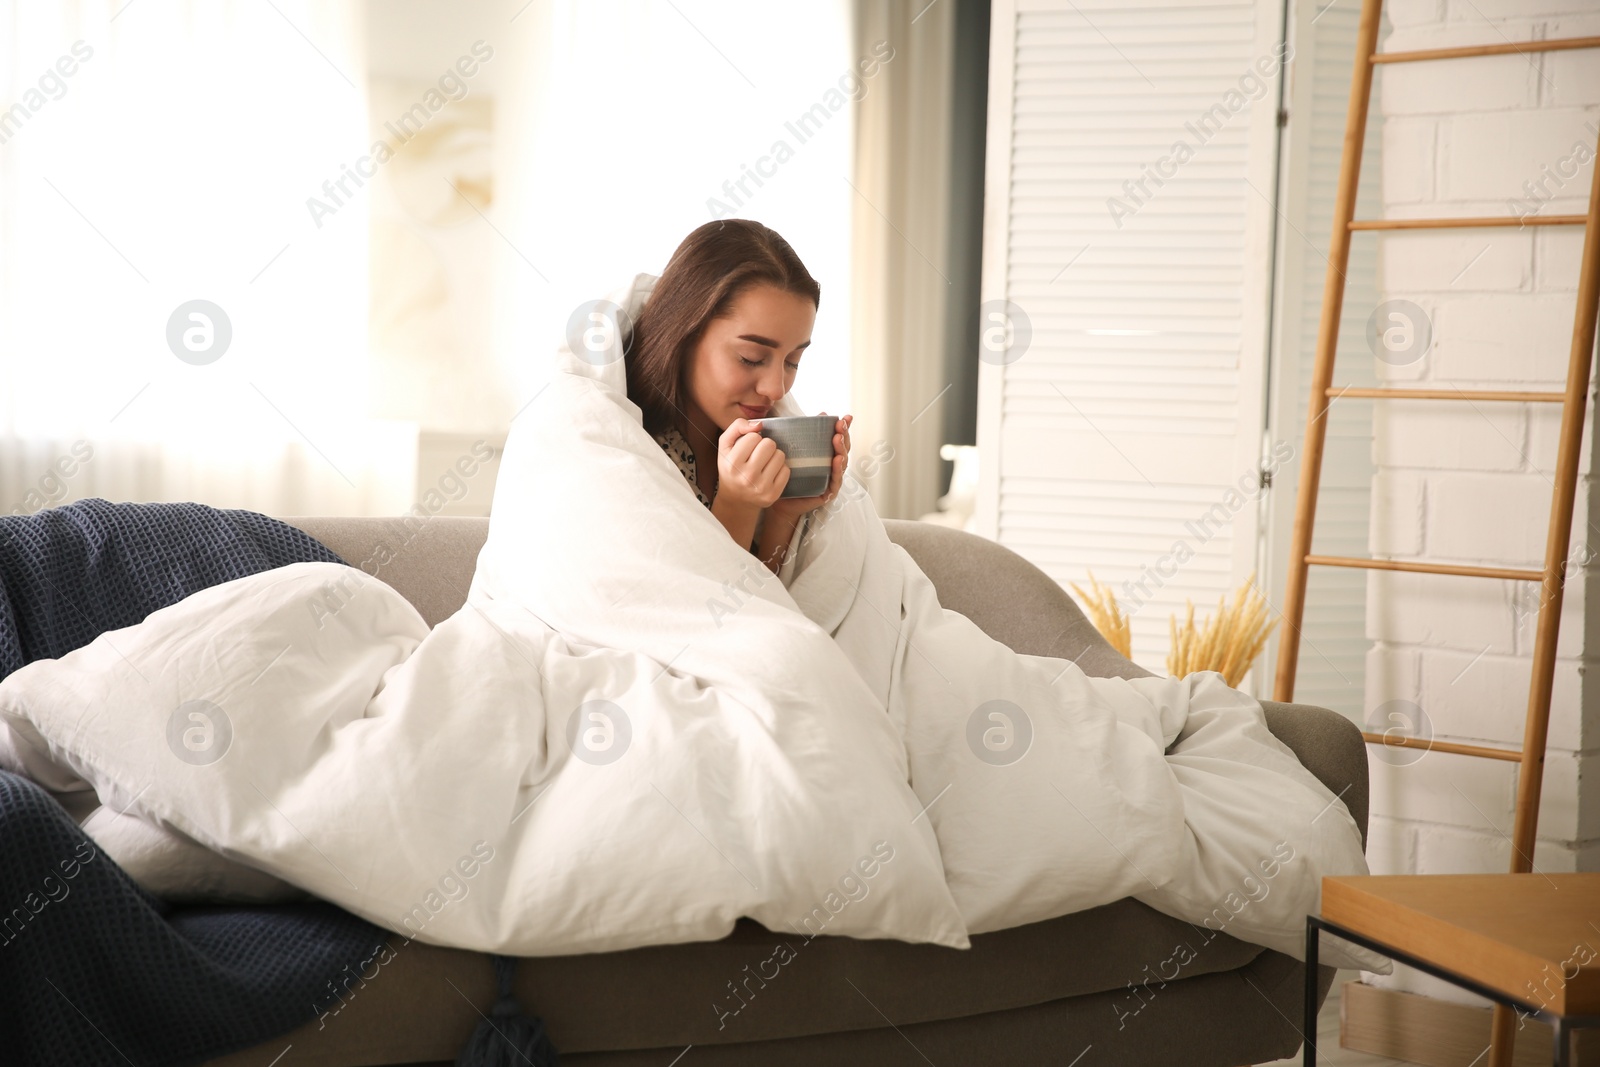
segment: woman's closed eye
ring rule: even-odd
[[[753,361],[740,355],[740,360],[744,365],[754,367],[764,365],[765,360]],[[786,365],[792,370],[798,371],[800,365],[796,363],[787,363]]]

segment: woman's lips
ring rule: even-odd
[[[738,405],[745,418],[754,419],[758,419],[764,417],[767,413],[769,409],[765,408],[754,408],[741,404]]]

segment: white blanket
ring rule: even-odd
[[[1267,731],[1260,704],[1209,674],[1128,681],[1088,677],[1066,660],[1017,654],[938,602],[931,582],[887,534],[859,482],[800,525],[790,558],[776,577],[732,541],[641,423],[618,361],[594,363],[563,348],[551,382],[514,422],[496,488],[489,534],[463,609],[431,631],[395,591],[357,570],[303,563],[213,587],[59,660],[31,664],[0,685],[0,762],[61,790],[93,787],[103,800],[422,941],[530,956],[723,937],[742,914],[775,929],[968,945],[967,934],[1030,923],[1131,896],[1191,923],[1302,957],[1305,913],[1316,908],[1321,876],[1367,873],[1357,828],[1344,806]],[[654,279],[642,274],[610,297],[636,316]],[[1329,948],[1325,963],[1382,968],[1375,956]],[[219,717],[230,737],[220,757],[204,751]],[[785,396],[779,415],[804,414]]]

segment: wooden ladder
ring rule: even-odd
[[[1356,220],[1354,212],[1375,65],[1600,47],[1600,37],[1569,38],[1403,52],[1376,52],[1382,0],[1364,0],[1359,24],[1294,519],[1274,699],[1289,703],[1293,698],[1309,565],[1316,565],[1476,577],[1542,583],[1522,749],[1508,749],[1362,731],[1367,742],[1518,762],[1519,772],[1510,872],[1526,873],[1532,870],[1557,643],[1600,292],[1600,162],[1596,162],[1586,215],[1514,217]],[[1555,480],[1543,570],[1315,555],[1311,547],[1329,410],[1334,400],[1344,396],[1362,398],[1562,404]],[[1336,387],[1332,382],[1351,238],[1357,231],[1525,226],[1586,226],[1565,391],[1464,390],[1451,387],[1406,389]],[[1489,1067],[1510,1067],[1514,1017],[1510,1009],[1496,1007]]]

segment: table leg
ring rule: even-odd
[[[1303,1020],[1302,1024],[1304,1044],[1303,1061],[1304,1067],[1315,1067],[1317,1056],[1316,1042],[1317,1034],[1317,991],[1319,932],[1309,915],[1307,919],[1306,940]]]
[[[1488,1060],[1488,1067],[1512,1067],[1516,1025],[1515,1012],[1506,1005],[1496,1003],[1491,1018],[1491,1042]]]
[[[1554,1061],[1555,1067],[1570,1067],[1570,1032],[1567,1026],[1567,1020],[1561,1017],[1557,1017],[1552,1020],[1552,1029],[1554,1037]]]

